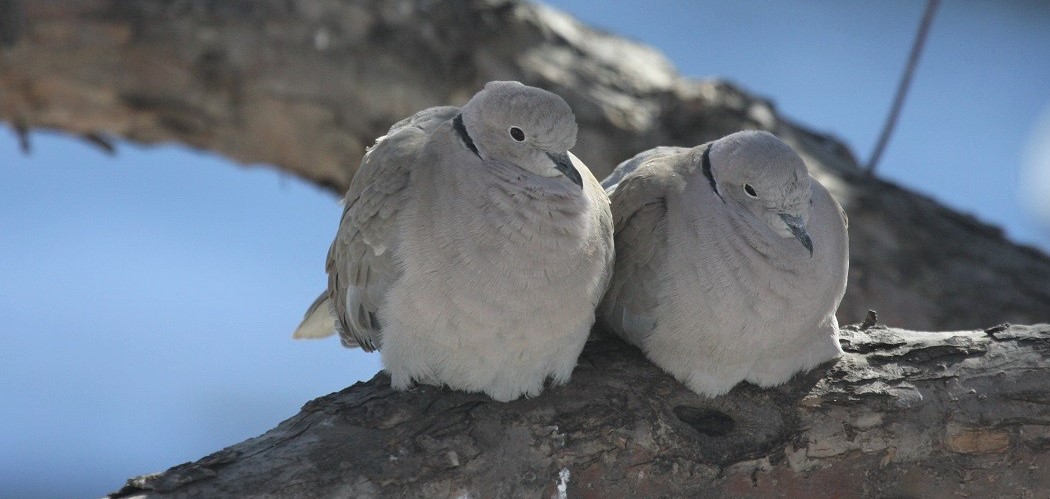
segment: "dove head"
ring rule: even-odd
[[[805,163],[790,147],[772,134],[764,131],[742,131],[724,137],[714,142],[707,151],[709,166],[709,179],[719,195],[731,209],[743,210],[764,224],[781,238],[794,238],[812,255],[813,249],[811,240],[806,227],[809,219],[810,197],[810,178]]]
[[[571,109],[562,98],[548,91],[512,81],[494,81],[489,83],[462,107],[462,119],[466,132],[472,140],[480,157],[487,161],[503,161],[514,165],[538,176],[549,177],[563,176],[582,188],[582,178],[570,158],[568,151],[576,143],[577,125]]]

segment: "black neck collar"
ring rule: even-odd
[[[453,125],[455,130],[460,137],[464,144],[468,148],[476,155],[480,158],[479,152],[472,139],[469,135],[464,125],[461,112],[453,120]]]
[[[711,171],[710,152],[712,148],[713,144],[705,149],[702,156],[702,164],[701,166],[703,175],[706,177],[710,184],[712,189],[724,203],[725,200],[719,191]]]

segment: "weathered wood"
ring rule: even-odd
[[[28,2],[0,1],[0,117],[18,130],[49,127],[92,138],[95,144],[111,144],[109,136],[147,143],[174,141],[217,152],[240,162],[269,164],[343,193],[366,147],[392,123],[426,106],[465,102],[486,80],[516,79],[557,92],[571,104],[581,126],[575,152],[601,177],[624,158],[655,145],[694,145],[743,128],[766,128],[793,144],[846,209],[851,219],[851,273],[847,295],[839,314],[841,322],[858,322],[869,308],[879,309],[886,323],[917,329],[951,329],[993,325],[999,322],[1030,323],[1050,319],[1050,259],[1035,250],[1012,245],[1000,231],[891,184],[864,176],[849,150],[833,138],[810,131],[779,116],[771,103],[720,81],[695,81],[681,78],[659,53],[635,43],[590,29],[551,9],[519,1],[485,0],[375,0],[348,2],[334,0],[126,1],[47,0]]]
[[[366,145],[398,119],[429,105],[462,103],[488,79],[516,79],[558,92],[572,105],[581,127],[576,151],[600,177],[629,155],[656,145],[694,145],[746,127],[770,130],[792,144],[847,210],[851,220],[851,274],[840,318],[851,323],[876,307],[886,323],[918,329],[970,328],[999,322],[1036,323],[1050,315],[1050,259],[1036,250],[1012,245],[998,230],[889,183],[866,177],[845,145],[780,117],[771,103],[721,81],[684,80],[656,51],[591,29],[547,8],[515,0],[226,0],[38,0],[0,0],[0,116],[26,139],[28,129],[56,129],[87,138],[104,149],[120,138],[144,143],[175,142],[214,151],[242,163],[273,165],[340,193],[346,188]],[[659,496],[1022,496],[1050,491],[1050,364],[1050,326],[1014,327],[952,333],[919,333],[877,327],[844,332],[845,358],[772,391],[743,386],[716,400],[697,398],[615,339],[589,344],[571,383],[535,399],[499,404],[475,395],[422,387],[405,394],[393,392],[385,375],[316,401],[269,433],[162,474],[136,479],[118,495],[163,495],[196,497],[512,495]]]
[[[857,326],[843,331],[844,357],[770,391],[743,384],[724,396],[708,399],[697,396],[649,363],[636,350],[612,339],[589,343],[571,382],[533,399],[498,404],[483,396],[422,386],[409,392],[393,392],[385,375],[313,401],[270,432],[160,474],[134,478],[115,497],[558,497],[559,485],[571,497],[1042,497],[1050,488],[1050,324],[1031,326],[1003,326],[981,331],[922,333],[876,326],[862,331]]]

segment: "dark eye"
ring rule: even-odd
[[[525,134],[520,128],[516,127],[510,127],[509,130],[510,136],[516,141],[520,142],[525,140]]]
[[[757,198],[758,197],[757,193],[753,187],[749,184],[745,184],[744,189],[747,195],[751,197]]]

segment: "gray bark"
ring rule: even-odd
[[[156,475],[135,478],[112,497],[556,497],[561,483],[569,497],[1044,497],[1050,486],[1050,324],[947,333],[921,333],[881,327],[845,329],[842,341],[846,356],[777,388],[765,390],[745,384],[714,400],[697,396],[644,360],[639,351],[609,338],[587,346],[570,383],[531,399],[499,404],[483,396],[422,386],[408,392],[393,391],[385,374],[306,404],[301,412],[263,435]]]
[[[770,101],[748,94],[723,81],[696,81],[682,78],[661,55],[644,46],[591,29],[545,7],[518,1],[453,0],[445,1],[230,0],[36,1],[2,0],[0,8],[0,116],[18,130],[49,128],[79,134],[106,148],[117,138],[149,143],[173,141],[217,152],[242,163],[273,165],[342,194],[367,146],[396,121],[426,106],[462,103],[489,79],[515,79],[552,90],[566,98],[578,117],[580,132],[576,152],[601,178],[623,159],[655,145],[695,145],[743,128],[769,129],[794,145],[851,216],[851,271],[847,295],[839,314],[841,322],[858,322],[869,308],[877,309],[887,323],[915,329],[951,329],[1048,320],[1050,298],[1050,259],[1035,250],[1010,244],[1001,231],[892,184],[864,176],[852,154],[840,142],[781,118]]]
[[[867,177],[841,142],[780,117],[772,103],[724,82],[682,79],[661,56],[644,46],[587,28],[544,7],[518,1],[158,0],[42,1],[0,0],[0,118],[21,133],[28,149],[28,129],[59,129],[111,150],[116,139],[146,143],[175,142],[220,153],[240,163],[271,165],[342,194],[367,146],[393,122],[426,106],[462,103],[488,79],[515,79],[560,93],[574,109],[581,127],[576,152],[601,177],[622,159],[655,145],[691,146],[746,127],[772,131],[793,145],[846,209],[851,219],[851,273],[840,320],[853,323],[874,307],[888,324],[916,329],[965,329],[1003,322],[1034,323],[1049,319],[1050,259],[1036,250],[1010,244],[998,230],[889,183]],[[461,495],[556,495],[562,482],[571,496],[692,495],[812,496],[1022,496],[1050,491],[1050,391],[1050,327],[1014,327],[954,333],[920,333],[878,327],[844,332],[846,358],[774,390],[745,385],[718,399],[699,399],[615,339],[589,344],[571,383],[531,400],[500,404],[475,395],[422,387],[407,393],[392,392],[385,375],[309,403],[302,412],[266,434],[161,474],[135,479],[117,495],[230,496]]]

